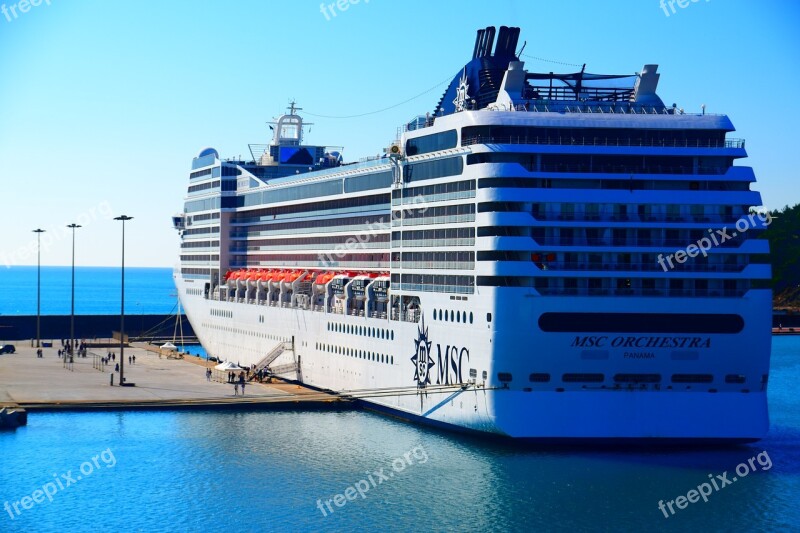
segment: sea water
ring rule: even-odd
[[[217,531],[231,533],[254,531],[645,531],[788,531],[800,528],[800,433],[798,384],[800,380],[800,337],[775,337],[769,391],[771,430],[764,440],[752,444],[711,449],[621,450],[535,448],[434,430],[363,411],[333,412],[184,411],[165,412],[31,413],[28,426],[0,434],[0,506],[9,501],[10,511],[0,508],[0,531]],[[657,503],[672,500],[710,481],[709,476],[738,480],[713,491],[711,495],[665,516]],[[736,476],[741,464],[749,471],[743,476]]]
[[[177,308],[177,296],[170,268],[148,268],[126,267],[125,272],[125,314],[168,314]],[[112,267],[75,267],[75,314],[83,315],[119,314],[121,297],[121,269]],[[37,266],[18,266],[4,267],[0,264],[0,284],[2,291],[0,298],[0,315],[37,315]],[[67,315],[71,313],[72,291],[72,267],[47,266],[41,268],[41,314],[46,315]]]

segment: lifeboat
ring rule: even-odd
[[[302,271],[296,271],[292,270],[294,271],[288,271],[288,273],[284,276],[283,281],[287,283],[292,283],[300,277],[303,273]]]
[[[333,272],[325,272],[318,275],[315,281],[315,285],[324,285],[328,283],[336,274]]]
[[[275,288],[279,287],[280,282],[286,274],[287,270],[275,270],[269,279],[271,287]]]
[[[269,278],[273,272],[270,268],[266,270],[262,270],[259,274],[257,280],[257,285],[259,289],[263,289],[267,287],[269,282]]]
[[[248,286],[253,287],[257,286],[259,278],[262,272],[262,269],[257,269],[250,272],[247,277]]]

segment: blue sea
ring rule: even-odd
[[[176,309],[177,298],[171,268],[148,268],[125,267],[125,314],[168,314]],[[81,315],[118,314],[120,310],[121,270],[117,267],[75,267],[75,313]],[[36,315],[37,305],[37,266],[12,266],[7,268],[0,267],[0,284],[3,288],[0,298],[0,315]],[[71,310],[72,267],[44,266],[41,270],[41,314],[46,315],[69,315]]]
[[[796,393],[800,375],[800,337],[774,337],[770,385],[771,430],[767,438],[758,443],[726,448],[690,450],[599,450],[526,447],[433,430],[365,412],[120,412],[31,414],[28,427],[0,434],[0,505],[30,496],[30,509],[0,510],[0,531],[217,531],[225,533],[259,531],[718,531],[797,531],[800,527],[800,396]],[[659,500],[673,500],[709,481],[709,474],[731,480],[742,465],[749,471],[734,482],[666,518],[658,508]]]

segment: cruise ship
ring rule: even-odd
[[[356,398],[369,408],[440,427],[535,441],[589,441],[746,442],[761,439],[768,430],[767,391],[770,349],[771,276],[767,241],[757,237],[767,224],[754,209],[762,204],[752,168],[733,163],[747,156],[744,140],[729,137],[735,127],[726,115],[687,112],[657,96],[658,66],[649,64],[634,74],[538,73],[526,70],[519,47],[519,27],[479,29],[470,61],[457,71],[433,110],[410,121],[374,148],[378,156],[345,163],[342,148],[305,143],[303,111],[294,104],[271,124],[271,142],[250,145],[250,157],[225,159],[209,147],[192,160],[185,206],[172,222],[180,232],[181,256],[174,275],[181,303],[204,348],[213,356],[290,380]]]

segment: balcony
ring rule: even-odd
[[[590,146],[633,147],[693,148],[745,149],[745,140],[736,138],[727,139],[719,141],[715,140],[645,139],[637,139],[622,137],[613,138],[587,137],[550,137],[528,136],[495,136],[477,135],[462,138],[462,146],[468,146],[478,144],[501,144],[534,145]]]

